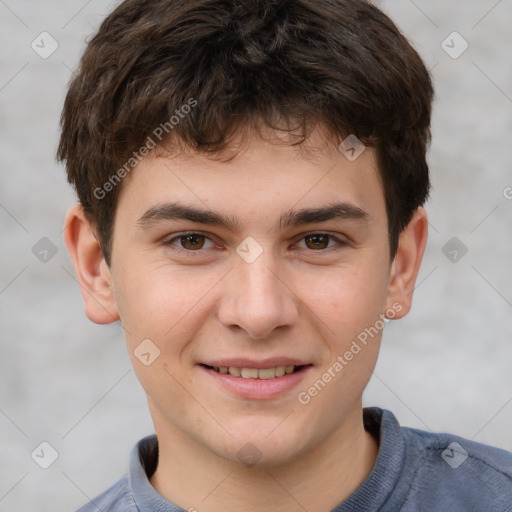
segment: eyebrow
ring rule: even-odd
[[[240,231],[240,225],[237,219],[211,210],[204,210],[184,205],[178,202],[157,205],[149,209],[138,219],[137,224],[138,228],[147,228],[161,222],[176,220],[184,220],[207,225],[213,225],[223,227],[233,232]],[[322,207],[297,210],[290,210],[281,215],[278,225],[282,229],[288,227],[293,227],[306,224],[323,222],[336,219],[361,221],[368,222],[369,214],[360,208],[349,203],[338,202]]]

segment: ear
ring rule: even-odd
[[[86,315],[92,321],[98,324],[108,324],[120,320],[115,299],[111,273],[103,256],[100,246],[89,221],[80,205],[76,205],[67,212],[64,231],[64,239],[75,268],[78,281],[84,301]]]
[[[409,312],[412,302],[412,298],[416,280],[426,245],[428,232],[428,220],[426,212],[423,208],[419,207],[414,213],[412,219],[400,235],[399,240],[399,246],[391,267],[390,280],[388,289],[387,308],[395,310],[396,315],[392,318],[401,318]],[[401,305],[401,310],[396,307],[397,303]]]

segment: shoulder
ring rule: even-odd
[[[472,510],[500,512],[510,512],[512,508],[512,453],[451,434],[441,433],[432,433],[420,430],[402,427],[402,432],[405,443],[405,456],[409,482],[409,491],[403,505],[403,510],[416,510],[414,504],[420,503],[424,506],[436,507],[443,504],[443,510]]]
[[[99,509],[103,512],[137,512],[137,508],[134,501],[133,496],[130,489],[128,476],[124,476],[107,490],[80,508],[77,512],[98,512]]]

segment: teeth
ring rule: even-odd
[[[289,366],[281,366],[273,368],[267,368],[263,369],[251,368],[225,367],[213,367],[214,371],[223,374],[228,374],[232,376],[245,378],[246,379],[258,379],[267,380],[293,373],[295,366],[290,364]]]
[[[254,368],[242,368],[241,371],[241,376],[244,378],[250,378],[254,379],[258,378],[258,369]]]
[[[261,379],[271,379],[276,377],[276,369],[274,368],[269,368],[265,369],[260,369],[256,372],[258,372],[258,378]]]

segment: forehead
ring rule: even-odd
[[[275,222],[278,217],[281,227],[298,210],[342,203],[355,214],[357,210],[378,217],[385,213],[385,198],[373,148],[366,148],[360,156],[354,160],[347,158],[346,154],[331,144],[326,144],[324,140],[311,138],[308,144],[297,146],[255,138],[249,141],[231,158],[211,157],[190,151],[183,151],[165,156],[152,154],[140,162],[125,182],[119,199],[118,208],[137,220],[150,210],[166,203],[173,202],[203,210],[213,210],[226,220],[225,224],[237,225],[239,217],[256,224],[263,219]]]

